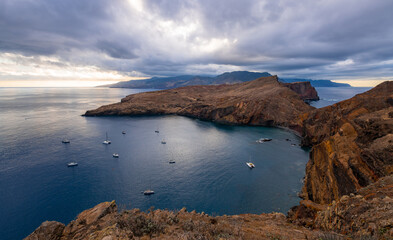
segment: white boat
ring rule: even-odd
[[[66,138],[62,140],[62,143],[70,143],[70,140]]]
[[[258,143],[263,143],[268,141],[272,141],[272,139],[270,138],[261,138],[256,141]]]
[[[115,158],[119,158],[119,154],[115,153],[113,153],[113,157]]]
[[[78,163],[74,162],[71,162],[66,165],[69,167],[79,166],[78,165]]]
[[[145,195],[151,195],[155,193],[154,191],[149,189],[150,190],[146,190],[142,193]]]
[[[255,168],[255,165],[254,164],[250,162],[246,162],[246,164],[250,169]]]
[[[166,142],[164,138],[161,142],[162,144],[166,144]]]
[[[124,131],[122,131],[122,134],[126,134],[126,132]]]
[[[107,140],[103,141],[103,145],[104,144],[106,145],[111,144],[111,142],[108,138],[107,132],[106,134],[106,139]]]

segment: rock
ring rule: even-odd
[[[314,87],[312,87],[310,82],[295,82],[293,83],[284,83],[284,87],[285,86],[289,88],[298,94],[303,100],[307,100],[314,101],[319,100],[319,97],[317,92]]]
[[[63,230],[65,227],[65,225],[61,223],[54,221],[45,221],[31,234],[27,237],[26,236],[25,240],[58,240],[61,238]]]
[[[307,163],[305,181],[301,195],[304,199],[313,201],[322,204],[330,203],[334,200],[339,200],[341,196],[351,194],[384,176],[393,173],[393,119],[387,114],[393,110],[393,86],[393,82],[384,82],[369,91],[349,99],[324,108],[314,110],[302,116],[303,122],[303,145],[312,146],[309,163]]]
[[[343,234],[351,233],[353,235],[360,235],[364,234],[369,235],[384,235],[389,236],[389,230],[393,224],[393,198],[393,176],[382,177],[381,179],[365,188],[362,189],[358,192],[365,197],[358,197],[361,195],[354,195],[342,197],[342,198],[330,207],[318,212],[313,227],[328,231],[337,231]],[[382,198],[377,196],[385,196]]]
[[[300,131],[298,116],[310,111],[314,108],[305,103],[299,95],[285,86],[304,86],[302,87],[294,87],[301,90],[307,86],[313,89],[311,85],[303,84],[286,85],[278,81],[277,76],[260,78],[253,81],[243,83],[227,85],[201,86],[192,86],[160,91],[141,93],[130,95],[122,99],[120,103],[103,106],[97,109],[85,112],[85,116],[124,115],[150,115],[173,114],[198,118],[223,123],[232,124],[271,126],[278,126],[291,128]]]
[[[96,240],[116,240],[139,239],[248,239],[314,239],[320,234],[320,230],[311,230],[288,223],[285,216],[281,213],[263,214],[259,215],[251,214],[247,214],[231,216],[222,216],[212,217],[187,211],[183,209],[180,214],[165,210],[152,210],[148,212],[142,212],[138,210],[130,210],[117,214],[115,201],[100,204],[79,214],[77,219],[68,224],[65,229],[63,224],[52,222],[45,222],[32,234],[26,239],[46,239],[79,240],[85,239]],[[168,217],[170,216],[177,219],[168,224]],[[55,227],[48,226],[59,226],[59,230],[54,231]],[[49,238],[54,235],[57,238]]]

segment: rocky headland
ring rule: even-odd
[[[176,114],[225,123],[285,127],[294,129],[303,136],[302,145],[311,147],[310,158],[306,168],[306,175],[301,195],[303,200],[289,211],[288,216],[276,213],[256,215],[251,214],[213,217],[183,210],[178,212],[158,210],[147,212],[134,210],[118,213],[114,202],[101,204],[80,214],[77,219],[66,226],[56,222],[45,222],[26,239],[127,239],[131,238],[160,239],[393,239],[393,81],[385,82],[366,92],[349,99],[321,109],[315,109],[303,102],[308,97],[300,96],[310,88],[306,86],[287,86],[277,81],[277,77],[268,77],[245,83],[230,85],[188,87],[127,96],[119,103],[105,106],[86,112],[86,116]]]
[[[304,102],[304,100],[319,99],[316,90],[308,83],[304,82],[284,84],[278,81],[277,76],[259,78],[249,82],[234,84],[192,86],[166,90],[151,92],[147,92],[130,95],[122,99],[121,102],[104,106],[94,110],[87,111],[84,116],[116,116],[127,115],[131,116],[140,115],[152,115],[173,114],[191,117],[228,124],[256,125],[265,126],[279,126],[300,130],[297,119],[300,114],[304,114],[315,109]]]

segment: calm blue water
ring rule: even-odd
[[[30,233],[44,220],[56,220],[67,224],[80,212],[101,202],[115,199],[120,207],[147,209],[151,206],[158,208],[179,209],[183,207],[212,214],[260,213],[275,211],[285,212],[299,201],[296,194],[301,188],[308,152],[298,146],[291,146],[292,142],[299,145],[301,139],[287,131],[271,128],[255,127],[225,126],[177,116],[149,117],[81,117],[85,110],[95,108],[101,105],[116,102],[126,95],[142,90],[94,88],[88,89],[66,88],[0,88],[0,239],[21,239]],[[261,137],[271,137],[273,141],[260,144],[254,142]],[[151,188],[157,193],[150,196],[144,196],[141,191]],[[102,144],[107,131],[112,144],[107,146]],[[250,171],[245,164],[250,159],[257,166]],[[69,168],[65,165],[71,161],[79,162],[79,167]],[[71,140],[70,144],[60,143],[65,136]],[[121,154],[119,159],[111,158],[114,152]],[[176,160],[176,164],[167,164],[170,159]],[[166,146],[160,143],[164,137],[167,142]],[[159,135],[155,133],[157,127],[160,131]],[[128,134],[122,135],[123,129]]]
[[[316,89],[321,100],[312,102],[311,103],[310,105],[316,107],[316,108],[320,108],[331,105],[337,102],[348,99],[356,95],[357,94],[362,93],[371,89],[371,87],[316,87]]]

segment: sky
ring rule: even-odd
[[[0,86],[91,86],[133,79],[141,79],[154,76],[199,75],[217,75],[224,72],[241,70],[267,72],[283,77],[292,77],[318,79],[329,79],[339,82],[346,82],[356,86],[373,86],[384,80],[393,80],[393,0],[304,0],[300,1],[286,0],[98,0],[0,0]]]

